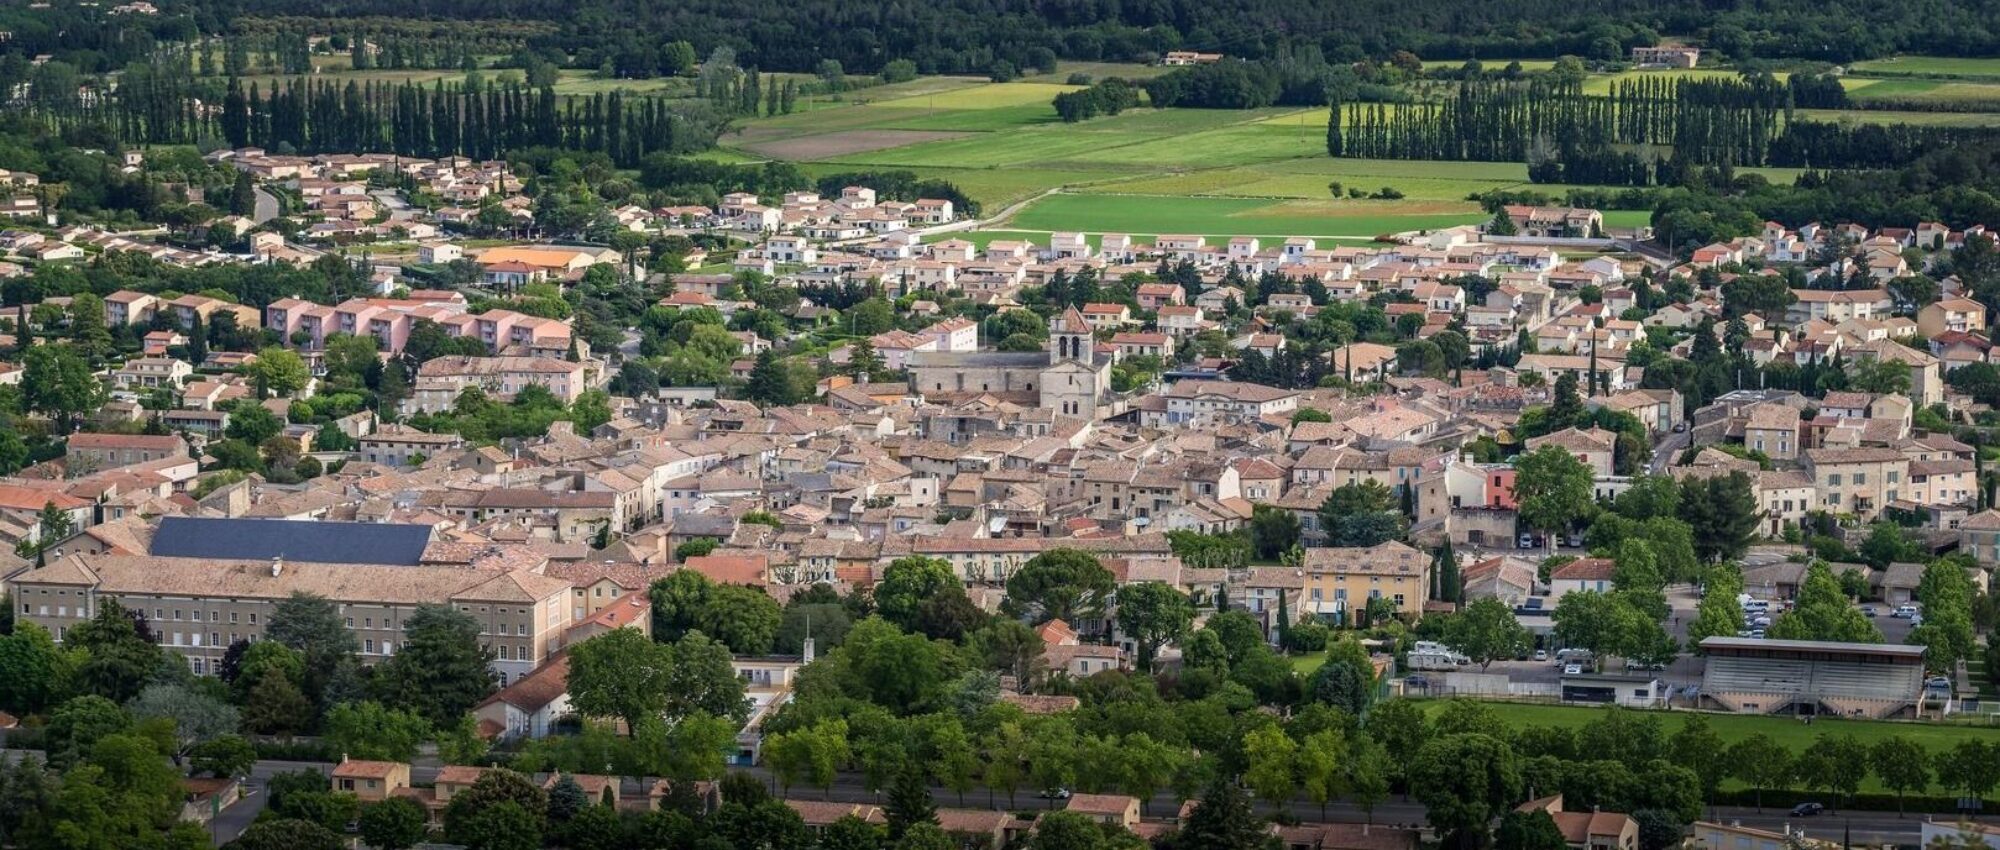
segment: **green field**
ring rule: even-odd
[[[1968,127],[2000,125],[2000,114],[1979,112],[1938,112],[1883,110],[1830,110],[1804,109],[1797,112],[1799,117],[1822,121],[1939,126]]]
[[[2000,79],[2000,58],[1980,58],[1906,56],[1858,62],[1849,67],[1851,72],[1877,75],[1895,75],[1977,77],[1988,77]]]
[[[1074,124],[1060,122],[1050,100],[1071,89],[1068,74],[1142,76],[1160,69],[1133,65],[1077,64],[1054,73],[1002,85],[971,77],[928,78],[853,92],[798,114],[743,120],[722,142],[743,159],[774,158],[797,162],[811,174],[894,168],[951,181],[981,203],[989,217],[1027,201],[993,226],[1015,232],[1079,231],[1097,233],[1298,236],[1364,240],[1386,233],[1477,223],[1485,216],[1467,197],[1492,190],[1526,187],[1555,196],[1575,187],[1529,185],[1524,164],[1333,159],[1324,155],[1327,110],[1275,107],[1255,111],[1139,108]],[[2000,83],[1852,77],[1842,80],[1859,99],[1975,102],[2000,96]],[[2000,114],[1851,109],[1800,113],[1818,120],[1970,126],[2000,122]],[[1586,90],[1603,93],[1621,79],[1727,77],[1736,72],[1726,69],[1628,71],[1592,77]],[[1619,228],[1646,223],[1644,211],[1608,211],[1608,223]],[[1395,202],[1346,199],[1353,189],[1372,195],[1387,186],[1405,196]],[[1794,169],[1752,169],[1778,183],[1796,178]]]
[[[1107,232],[1157,234],[1237,235],[1267,237],[1303,236],[1366,239],[1393,232],[1441,228],[1483,221],[1486,217],[1475,205],[1463,202],[1415,201],[1280,200],[1249,198],[1205,198],[1150,195],[1085,195],[1061,193],[1041,198],[1017,214],[1005,225],[1022,230]]]

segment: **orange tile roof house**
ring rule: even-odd
[[[410,787],[410,766],[406,763],[382,761],[352,760],[343,755],[342,760],[331,772],[330,791],[354,794],[363,803],[384,800],[399,790]]]
[[[1638,846],[1638,826],[1628,814],[1602,811],[1580,812],[1564,812],[1562,795],[1558,795],[1529,801],[1516,808],[1520,812],[1546,811],[1550,815],[1564,836],[1566,844],[1573,850],[1635,850]]]
[[[1612,589],[1612,577],[1616,562],[1605,558],[1582,558],[1555,568],[1551,573],[1551,605],[1568,592],[1589,591],[1605,592]]]
[[[1138,798],[1122,795],[1098,794],[1079,794],[1071,796],[1066,802],[1065,810],[1082,814],[1100,823],[1129,827],[1140,820],[1140,808]]]

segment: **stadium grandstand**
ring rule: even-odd
[[[1922,646],[1717,637],[1704,638],[1699,644],[1707,660],[1700,693],[1702,706],[1741,713],[1887,718],[1914,714],[1920,704],[1924,670]]]

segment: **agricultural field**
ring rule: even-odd
[[[1413,200],[1463,201],[1471,194],[1523,185],[1527,183],[1526,166],[1520,163],[1465,162],[1436,162],[1342,158],[1311,156],[1245,166],[1179,172],[1076,189],[1081,192],[1320,199],[1330,198],[1330,184],[1373,192],[1384,187],[1394,187]]]
[[[1851,81],[1866,84],[1849,88],[1850,97],[1857,103],[1879,102],[1885,105],[1904,104],[1919,104],[1934,108],[1964,110],[1991,109],[1993,104],[2000,104],[2000,82],[1948,81],[1912,78],[1871,80],[1847,78]]]
[[[1798,111],[1798,117],[1822,121],[1961,127],[1978,127],[2000,125],[2000,113],[1974,112],[1942,112],[1887,110],[1825,110],[1807,109]]]
[[[1328,158],[1323,153],[1328,111],[1321,108],[1277,107],[1246,111],[1140,108],[1075,124],[1061,123],[1049,101],[1069,87],[1069,73],[1132,76],[1156,70],[1127,65],[1077,64],[1059,73],[1001,85],[970,77],[928,78],[853,92],[798,114],[744,120],[723,139],[727,157],[791,159],[813,175],[872,169],[902,169],[954,182],[983,204],[995,227],[1020,234],[1054,231],[1290,236],[1364,240],[1385,233],[1474,223],[1486,217],[1467,197],[1496,189],[1531,188],[1557,196],[1573,186],[1533,186],[1522,163],[1434,162]],[[1882,100],[1937,96],[1973,100],[1985,96],[1985,83],[1855,77],[1842,80],[1859,98],[1871,93]],[[2000,120],[1977,112],[1854,110],[1800,112],[1813,119],[1976,126]],[[1629,71],[1592,78],[1588,90],[1607,93],[1616,80],[1652,75],[1727,77],[1730,69]],[[1606,211],[1612,227],[1644,225],[1646,211]],[[1374,194],[1387,187],[1404,195],[1394,200],[1348,199],[1351,190]],[[1796,178],[1795,169],[1750,169],[1780,183]]]
[[[1858,62],[1849,67],[1850,72],[1886,76],[1925,76],[1987,78],[2000,79],[2000,58],[1929,57],[1923,56],[1904,56]]]
[[[1278,238],[1292,236],[1365,240],[1387,233],[1441,228],[1479,222],[1487,217],[1475,204],[1460,201],[1286,200],[1247,198],[1203,198],[1148,195],[1087,195],[1060,193],[1041,198],[1015,215],[1006,226],[1027,231],[1073,230],[1146,234],[1195,234],[1209,236],[1241,235]]]

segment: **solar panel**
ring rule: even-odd
[[[399,565],[418,565],[431,537],[431,528],[425,525],[308,521],[268,519],[164,517],[153,538],[148,554],[156,556],[233,560],[267,560],[278,557],[301,562]]]

